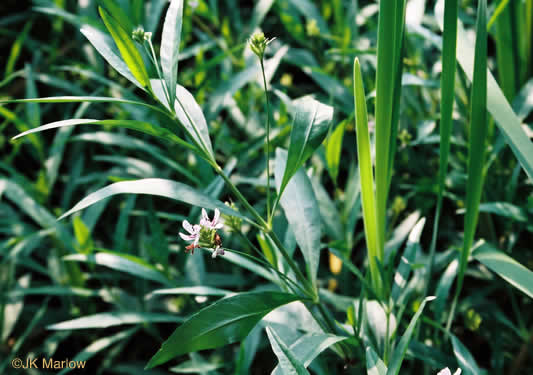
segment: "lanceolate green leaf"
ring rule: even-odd
[[[427,302],[436,298],[434,297],[426,297],[423,301],[415,314],[411,320],[404,334],[400,340],[393,353],[391,361],[390,361],[386,375],[398,375],[406,352],[417,322],[419,318],[422,313]]]
[[[296,110],[291,134],[286,167],[278,194],[281,196],[290,179],[305,162],[322,142],[326,136],[328,132],[329,125],[333,116],[333,107],[321,103],[309,97],[304,97],[294,102]]]
[[[377,225],[378,225],[377,218],[371,155],[370,139],[368,129],[366,101],[359,61],[356,57],[354,61],[354,69],[353,74],[356,121],[357,151],[359,167],[363,214],[365,237],[367,245],[372,283],[376,293],[380,295],[382,286],[382,282],[378,267],[378,261],[383,263],[384,255],[384,248],[379,243]]]
[[[528,269],[503,252],[498,250],[487,243],[485,243],[475,249],[472,255],[474,258],[496,273],[509,283],[526,294],[531,298],[533,298],[533,272]]]
[[[110,127],[117,127],[126,128],[138,131],[170,141],[174,142],[180,145],[188,148],[194,151],[196,148],[183,140],[168,130],[151,124],[146,122],[134,120],[107,120],[85,119],[70,119],[50,123],[24,132],[17,135],[12,139],[16,139],[29,134],[51,129],[68,126],[81,125],[104,125]]]
[[[99,252],[97,253],[88,255],[82,254],[74,254],[63,257],[63,260],[95,264],[110,268],[119,271],[124,272],[136,277],[157,282],[169,286],[174,285],[164,274],[151,265],[139,258],[131,255],[108,252]]]
[[[467,348],[460,341],[455,335],[451,335],[452,344],[454,353],[459,363],[463,375],[481,375],[481,372],[474,358]]]
[[[452,321],[457,300],[461,290],[470,251],[474,238],[478,219],[480,202],[484,178],[484,172],[485,149],[487,129],[487,42],[486,19],[486,0],[481,0],[478,6],[478,13],[477,18],[474,74],[472,82],[471,99],[471,119],[469,137],[468,162],[468,174],[466,198],[466,212],[464,220],[464,240],[462,249],[456,290],[448,322],[448,328]]]
[[[131,33],[133,31],[134,27],[129,15],[125,13],[123,9],[119,6],[118,6],[114,0],[97,0],[112,16],[116,20],[117,20],[120,25],[127,33]]]
[[[281,370],[283,374],[309,375],[309,373],[301,361],[296,358],[294,354],[285,342],[278,335],[273,328],[267,326],[266,330],[270,343],[275,354],[278,359]]]
[[[210,139],[206,120],[201,108],[192,95],[187,89],[180,85],[176,85],[176,99],[174,107],[175,109],[176,115],[181,123],[185,128],[189,135],[205,153],[214,159],[214,154]]]
[[[161,65],[165,82],[169,92],[170,103],[173,103],[176,95],[177,74],[178,70],[178,59],[181,36],[183,9],[183,0],[172,0],[166,15],[162,33],[162,38],[160,51]]]
[[[321,220],[318,203],[315,196],[311,183],[303,168],[300,168],[288,184],[285,193],[280,200],[282,207],[304,257],[307,266],[308,276],[314,286],[316,286],[316,277],[319,265],[320,251],[321,225]],[[286,151],[282,149],[276,149],[276,155],[275,178],[277,191],[281,191],[282,178],[284,169],[286,172],[287,155]]]
[[[104,199],[114,195],[127,193],[132,194],[145,194],[165,197],[193,205],[205,208],[212,209],[218,208],[221,212],[231,216],[248,219],[218,200],[214,199],[199,191],[179,182],[165,179],[155,178],[150,178],[131,181],[123,181],[112,184],[88,195],[74,206],[74,207],[62,215],[59,219],[63,218],[92,205]]]
[[[160,349],[150,360],[146,367],[151,368],[166,362],[175,357],[186,353],[215,348],[239,341],[245,338],[253,327],[267,314],[278,307],[297,300],[298,296],[276,292],[265,291],[244,293],[222,299],[211,305],[201,310],[176,329],[172,335],[164,342]]]
[[[135,324],[153,322],[172,322],[174,323],[181,322],[183,319],[171,314],[148,313],[136,312],[124,312],[120,312],[100,313],[54,324],[47,326],[47,329],[56,330],[91,329],[89,328],[104,328],[121,325],[130,324]]]
[[[150,83],[148,74],[142,58],[133,41],[131,35],[126,31],[103,9],[99,7],[99,12],[105,24],[116,44],[124,61],[133,75],[143,88],[149,88]]]
[[[512,150],[522,167],[529,177],[533,179],[533,144],[525,132],[522,128],[520,120],[513,111],[491,73],[487,72],[488,76],[487,81],[487,107]],[[474,48],[460,22],[458,24],[457,49],[457,59],[469,79],[472,79],[474,68]],[[435,7],[435,12],[437,20],[441,29],[443,28],[443,2],[440,0]]]
[[[115,51],[116,49],[108,35],[93,27],[85,24],[80,31],[89,41],[98,52],[116,71],[140,88],[144,89],[143,85],[133,76],[128,67]]]
[[[323,351],[332,345],[338,342],[346,339],[346,337],[337,336],[329,334],[317,333],[307,333],[301,337],[292,344],[290,344],[289,349],[297,360],[302,363],[306,369],[316,357]],[[284,373],[282,368],[279,365],[272,371],[272,375],[283,375]]]
[[[51,97],[31,98],[24,99],[4,100],[0,100],[0,104],[7,103],[22,103],[26,102],[41,103],[62,103],[81,102],[104,103],[114,103],[131,104],[135,105],[144,106],[151,109],[162,113],[168,116],[169,114],[163,110],[158,107],[148,104],[144,102],[126,99],[122,98],[110,97],[86,96],[59,96],[55,97]]]

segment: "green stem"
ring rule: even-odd
[[[171,102],[169,93],[164,80],[163,80],[161,72],[159,66],[151,40],[149,39],[147,42],[150,48],[149,52],[147,49],[148,56],[152,55],[151,56],[152,61],[156,69],[156,71],[160,80],[161,80],[164,93],[170,108],[172,112],[173,111],[173,107]],[[146,49],[146,45],[147,44],[143,43],[144,48]]]
[[[270,106],[267,88],[267,84],[265,75],[264,68],[263,58],[261,56],[260,60],[260,64],[262,73],[266,103],[267,114],[266,127],[266,147],[265,154],[266,160],[267,182],[267,220],[270,225],[272,217],[272,213],[270,210],[270,170],[269,163],[270,141]]]
[[[269,237],[279,249],[282,255],[285,259],[299,280],[305,287],[306,290],[310,295],[313,299],[313,302],[318,302],[318,294],[314,286],[310,284],[310,283],[302,273],[299,268],[289,255],[286,249],[272,229],[267,230],[269,231],[265,231],[265,235]]]

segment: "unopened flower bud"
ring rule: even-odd
[[[256,32],[258,33],[253,34],[249,41],[250,47],[253,52],[261,59],[263,58],[265,50],[268,44],[269,44],[276,38],[265,38],[265,37],[264,33],[260,32]]]

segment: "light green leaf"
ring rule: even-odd
[[[68,261],[73,261],[89,263],[100,265],[123,272],[130,274],[137,277],[158,282],[169,286],[174,284],[153,266],[139,258],[131,255],[106,252],[100,252],[91,255],[79,254],[74,254],[63,257],[63,260]]]
[[[313,333],[308,333],[300,337],[288,347],[295,357],[306,369],[319,354],[330,346],[338,342],[346,339],[346,337],[332,335],[312,332]],[[273,370],[272,375],[283,375],[284,373],[282,368],[279,365]]]
[[[127,32],[130,33],[134,30],[134,25],[130,19],[131,18],[121,7],[116,4],[114,0],[98,0],[103,6],[112,16],[115,20],[119,22],[120,26]]]
[[[299,361],[291,350],[287,345],[272,328],[267,326],[266,331],[273,351],[278,359],[279,363],[279,368],[281,369],[281,373],[285,375],[309,375],[309,373],[301,361]]]
[[[243,215],[232,209],[223,203],[210,197],[205,194],[186,185],[175,181],[165,179],[153,178],[130,181],[123,181],[112,184],[88,195],[67,212],[62,215],[59,220],[73,213],[83,209],[111,196],[127,193],[132,194],[144,194],[160,196],[172,199],[200,207],[212,209],[218,208],[222,213],[246,219]]]
[[[116,44],[124,61],[132,74],[141,86],[145,88],[150,86],[149,77],[143,60],[133,41],[131,35],[125,30],[103,9],[99,7],[99,12],[105,24]]]
[[[211,143],[207,123],[201,108],[192,95],[187,89],[180,85],[176,85],[176,101],[174,106],[178,119],[185,128],[191,138],[195,140],[198,145],[203,149],[205,153],[214,159],[214,154]]]
[[[328,133],[329,125],[333,116],[333,107],[321,103],[310,97],[306,96],[293,102],[295,109],[294,120],[291,132],[290,141],[285,171],[282,178],[278,194],[281,196],[290,179],[320,145]]]
[[[80,31],[84,35],[103,58],[118,72],[138,87],[145,90],[142,84],[133,76],[128,67],[115,51],[115,47],[112,43],[111,38],[100,30],[88,25],[84,25]]]
[[[226,296],[234,294],[234,292],[217,288],[210,287],[204,286],[194,286],[190,287],[172,288],[163,289],[159,289],[152,292],[145,297],[148,298],[154,295],[189,295],[212,296]]]
[[[253,327],[267,314],[278,307],[298,299],[297,296],[283,293],[266,291],[243,293],[222,299],[201,310],[180,326],[174,332],[163,344],[161,348],[150,360],[146,367],[151,368],[166,362],[179,355],[200,350],[215,348],[239,341],[245,338]]]
[[[344,119],[330,135],[327,140],[325,144],[326,154],[326,159],[328,170],[333,181],[336,183],[339,170],[340,159],[342,146],[342,143],[345,130],[348,121]]]
[[[176,96],[176,90],[178,67],[178,60],[181,38],[183,10],[183,0],[172,0],[166,15],[162,33],[162,38],[160,52],[162,72],[168,91],[170,104],[173,103]]]
[[[509,283],[526,294],[531,298],[533,298],[533,272],[528,269],[509,256],[487,243],[483,243],[482,245],[476,248],[472,255],[474,258],[496,273]]]
[[[167,129],[153,125],[147,122],[132,120],[107,120],[85,119],[70,119],[68,120],[63,120],[54,122],[31,129],[19,134],[12,139],[15,139],[30,134],[46,130],[68,126],[83,125],[103,125],[109,127],[117,127],[126,128],[138,131],[170,141],[175,142],[183,146],[196,151],[196,148],[175,135]]]
[[[303,168],[300,168],[286,187],[286,192],[281,198],[280,202],[306,262],[307,268],[308,276],[312,284],[316,286],[316,277],[318,269],[320,254],[321,222],[320,214],[318,204],[310,181]],[[278,194],[281,194],[283,170],[287,171],[286,165],[288,156],[286,151],[282,149],[276,149],[276,155],[275,178]]]
[[[128,324],[155,323],[160,322],[169,323],[177,323],[183,321],[183,318],[178,317],[175,315],[154,313],[132,312],[113,312],[109,313],[100,313],[62,322],[47,326],[47,329],[56,330],[69,330],[80,329],[103,328]]]

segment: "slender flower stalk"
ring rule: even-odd
[[[267,222],[270,227],[273,214],[270,208],[270,169],[269,164],[270,156],[269,158],[270,148],[270,106],[266,78],[264,68],[264,53],[266,48],[275,38],[266,39],[263,33],[256,33],[251,37],[249,42],[252,50],[259,58],[263,80],[266,103],[267,118],[266,121],[266,135],[265,154],[266,160],[267,182],[267,195],[266,199],[267,209]]]

